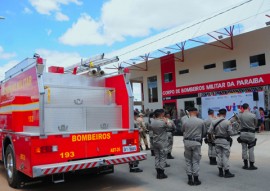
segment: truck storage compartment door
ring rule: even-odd
[[[45,110],[45,128],[47,133],[72,132],[85,132],[86,130],[86,115],[85,108],[63,107],[46,107]]]

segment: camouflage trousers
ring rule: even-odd
[[[215,146],[214,146],[210,143],[208,143],[208,157],[216,157],[216,151]]]
[[[167,150],[165,149],[160,149],[154,148],[155,160],[155,168],[158,168],[163,170],[165,166],[167,157]]]
[[[249,149],[248,148],[248,144],[244,143],[240,143],[242,144],[242,159],[245,160],[249,160],[251,162],[255,162],[254,149],[254,147],[253,147]]]
[[[140,146],[142,146],[142,140],[144,142],[145,146],[149,147],[148,146],[147,135],[145,132],[140,132]]]
[[[230,169],[229,168],[229,163],[230,149],[230,145],[228,144],[229,145],[220,144],[216,144],[215,149],[216,147],[217,160],[217,164],[218,168],[224,168],[224,170]]]
[[[173,134],[171,132],[167,132],[168,138],[168,143],[167,152],[170,153],[172,152],[173,144]]]
[[[153,145],[153,137],[151,136],[149,136],[150,142],[150,149],[153,150],[154,150]]]
[[[195,145],[193,146],[185,146],[185,149],[184,153],[186,165],[186,171],[187,175],[191,175],[198,176],[199,174],[199,170],[200,170],[199,166],[201,157],[201,145]]]

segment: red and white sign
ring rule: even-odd
[[[270,84],[270,74],[264,74],[262,75],[252,76],[227,80],[219,81],[212,82],[199,84],[188,86],[177,87],[174,89],[166,90],[162,92],[163,97],[181,95],[198,93],[216,91],[241,88],[256,86],[260,86]]]

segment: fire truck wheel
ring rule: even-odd
[[[14,155],[14,153],[13,149],[11,145],[8,145],[6,151],[5,155],[6,165],[6,169],[7,179],[10,187],[16,188],[20,188],[21,187],[22,175],[17,169],[16,171],[16,163]]]

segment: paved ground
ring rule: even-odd
[[[82,191],[165,191],[175,191],[179,190],[190,191],[196,190],[203,191],[236,191],[240,190],[249,191],[263,191],[270,190],[270,132],[266,132],[257,134],[258,140],[256,148],[255,146],[256,165],[259,169],[255,171],[242,170],[241,148],[235,139],[238,137],[234,137],[234,143],[231,149],[231,172],[235,173],[236,177],[228,179],[217,177],[218,171],[217,166],[211,166],[208,164],[207,149],[207,145],[204,144],[202,148],[202,154],[200,178],[203,184],[199,186],[191,186],[187,185],[187,178],[185,172],[185,166],[183,154],[183,148],[182,137],[175,137],[175,142],[173,150],[174,160],[168,160],[172,167],[165,169],[169,179],[158,180],[155,178],[156,174],[154,167],[154,158],[148,155],[148,160],[141,162],[140,166],[145,172],[135,174],[129,173],[127,165],[122,165],[116,166],[114,174],[99,176],[92,176],[85,174],[79,174],[67,176],[65,183],[54,184],[49,182],[45,182],[28,186],[20,190],[39,191],[51,191],[55,190],[60,191],[75,191],[73,190]],[[15,190],[8,187],[2,163],[0,165],[0,191],[8,191]],[[151,154],[148,150],[147,154]]]

